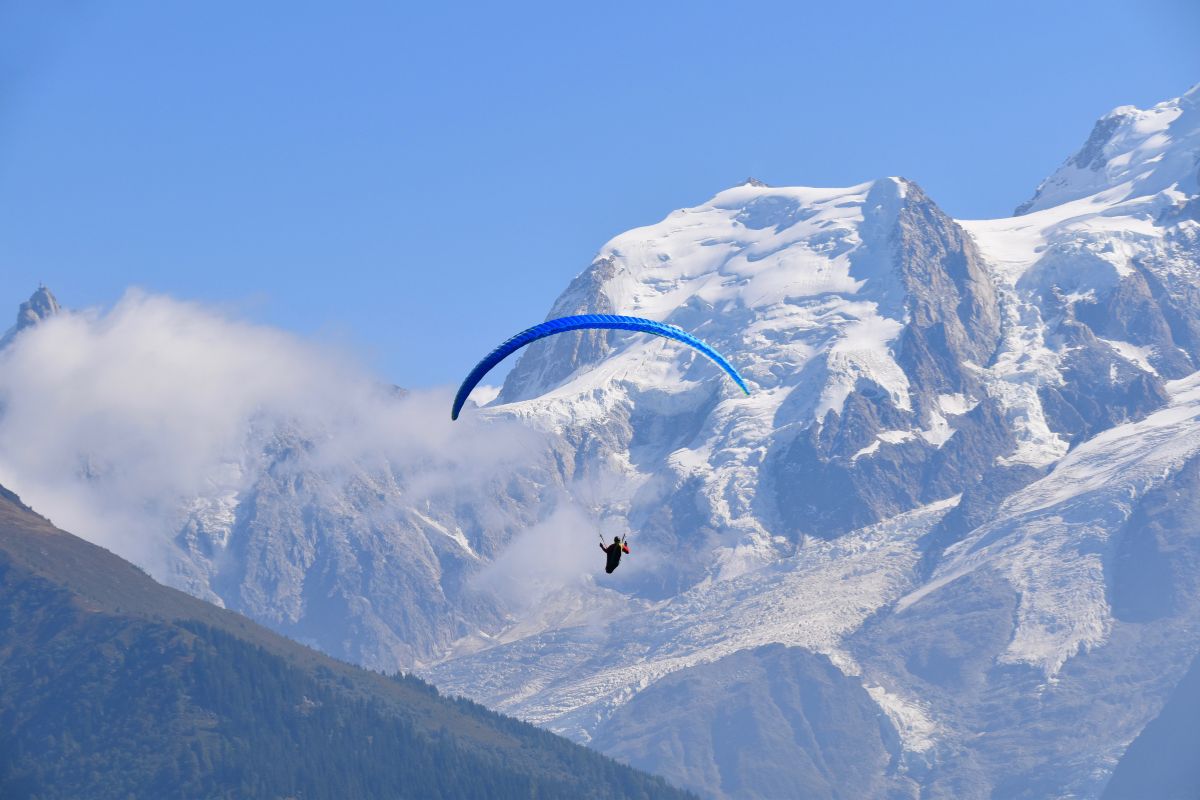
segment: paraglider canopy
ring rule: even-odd
[[[709,345],[678,327],[664,323],[636,317],[613,315],[589,314],[552,319],[529,328],[505,341],[481,360],[468,375],[457,392],[451,412],[451,420],[456,420],[471,391],[493,367],[513,352],[537,340],[556,334],[585,329],[614,329],[652,334],[683,343],[702,353],[726,372],[746,395],[750,393],[746,383],[737,371],[722,355]]]

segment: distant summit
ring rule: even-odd
[[[15,325],[6,332],[0,340],[0,349],[7,347],[21,332],[38,324],[60,313],[62,309],[52,292],[45,285],[39,285],[38,289],[31,295],[29,299],[21,304],[18,311]]]
[[[1159,195],[1163,202],[1184,205],[1200,191],[1200,179],[1196,169],[1200,152],[1200,83],[1181,96],[1144,110],[1128,105],[1118,107],[1099,119],[1082,147],[1039,185],[1033,196],[1015,209],[1014,215],[1018,216],[1104,193],[1104,202],[1108,203],[1133,198]]]

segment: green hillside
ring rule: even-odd
[[[387,677],[340,663],[274,634],[239,616],[162,586],[111,553],[55,528],[0,486],[0,796],[6,800],[68,798],[293,798],[297,800],[389,798],[684,798],[690,795],[559,737],[465,701],[440,697],[430,685],[411,677]]]

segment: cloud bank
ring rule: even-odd
[[[478,423],[469,416],[449,422],[450,389],[404,393],[375,379],[351,356],[270,328],[235,320],[198,305],[132,290],[111,311],[61,314],[23,333],[0,356],[0,481],[62,526],[162,575],[182,509],[194,497],[212,494],[216,485],[234,492],[248,471],[248,446],[261,431],[287,427],[304,432],[311,445],[310,463],[334,470],[345,463],[372,464],[407,475],[400,503],[415,504],[440,491],[491,480],[542,447],[533,433],[511,426]]]

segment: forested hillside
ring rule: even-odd
[[[159,585],[127,562],[56,528],[0,488],[0,796],[7,800],[67,798],[552,798],[672,798],[689,796],[651,777],[536,728],[493,713],[469,701],[442,699],[432,687],[413,677],[387,677],[339,663],[267,631],[238,616]]]

